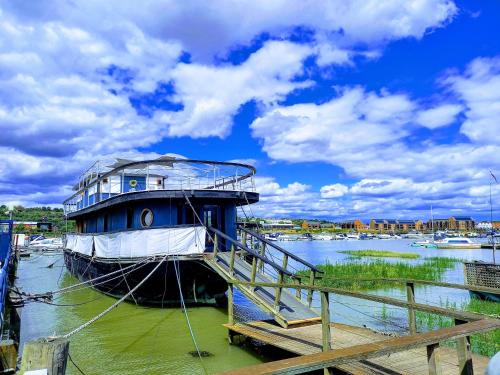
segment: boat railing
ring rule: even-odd
[[[254,180],[255,170],[252,166],[238,163],[179,159],[181,160],[157,160],[123,163],[114,168],[103,166],[97,163],[83,174],[75,188],[76,192],[64,202],[65,213],[71,213],[89,207],[118,195],[147,191],[219,190],[224,191],[255,192],[255,184]]]
[[[272,241],[268,240],[258,233],[240,225],[238,229],[241,242],[254,249],[267,259],[270,259],[279,264],[288,271],[292,273],[294,281],[299,285],[314,286],[316,281],[322,277],[323,271],[302,258],[283,248]],[[313,300],[311,290],[296,288],[296,297],[300,299],[304,298],[310,306]],[[267,274],[272,274],[274,270],[272,268],[266,267],[264,263],[260,263],[258,268]]]
[[[227,268],[230,276],[236,278],[235,274],[236,270],[235,266],[236,256],[251,264],[251,269],[249,277],[249,281],[253,283],[258,282],[258,276],[261,275],[265,276],[265,279],[278,284],[275,291],[273,308],[278,311],[283,289],[279,284],[283,284],[287,279],[291,280],[296,279],[294,273],[287,269],[287,262],[285,261],[280,265],[253,248],[248,247],[245,242],[241,242],[234,239],[215,228],[209,227],[208,229],[212,232],[214,241],[213,257],[217,260],[228,262]],[[223,252],[221,250],[229,248],[229,259],[227,256],[227,251]]]

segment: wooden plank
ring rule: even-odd
[[[401,283],[403,284],[409,282],[413,283],[417,285],[425,285],[441,287],[458,289],[491,293],[500,294],[500,288],[494,288],[488,287],[476,286],[465,284],[460,284],[444,282],[428,280],[414,279],[388,278],[339,278],[334,281],[338,282],[346,281],[345,282],[359,281],[374,282],[379,281]]]
[[[365,360],[386,355],[393,353],[415,349],[424,346],[432,345],[448,339],[466,337],[474,333],[486,332],[493,329],[500,328],[500,320],[496,319],[485,319],[483,320],[471,322],[452,327],[445,328],[435,331],[400,337],[374,342],[370,342],[345,348],[296,357],[225,372],[226,375],[240,375],[279,374],[297,374],[312,371],[319,370],[326,367],[334,367],[356,361]],[[257,333],[253,336],[262,341],[266,342],[268,333],[263,332],[262,334]],[[240,332],[246,330],[235,329]]]
[[[23,374],[27,371],[32,370],[40,370],[47,369],[47,375],[64,375],[66,370],[67,361],[69,350],[69,341],[65,339],[56,339],[49,341],[42,339],[35,341],[29,341],[24,344],[20,373]]]
[[[472,357],[471,353],[470,340],[470,336],[465,336],[457,339],[457,353],[459,365],[459,374],[464,375],[473,375]],[[455,319],[455,326],[461,326],[466,324],[463,320]]]
[[[429,375],[440,375],[442,374],[440,361],[439,358],[439,343],[434,343],[436,344],[431,344],[426,347],[428,365],[429,371]]]

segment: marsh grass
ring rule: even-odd
[[[339,253],[349,254],[349,255],[357,257],[387,257],[396,258],[415,259],[419,259],[420,255],[413,253],[408,253],[391,251],[371,250],[345,250],[343,251],[339,251]]]
[[[356,257],[343,262],[338,262],[334,264],[328,263],[318,266],[324,273],[322,278],[316,283],[320,286],[346,288],[352,290],[367,290],[393,288],[402,286],[391,282],[381,281],[365,281],[356,279],[363,278],[377,279],[380,278],[407,278],[440,281],[445,271],[455,267],[456,263],[461,261],[461,259],[441,257],[434,257],[424,258],[421,263],[412,264],[405,262],[391,262],[381,259],[374,259],[366,260]],[[308,272],[299,272],[299,274],[306,276]]]
[[[471,350],[475,353],[491,357],[500,350],[500,329],[483,333],[475,334],[471,336]],[[465,302],[459,305],[449,302],[448,300],[439,302],[441,306],[450,309],[461,310],[489,315],[500,319],[500,303],[485,301],[473,298],[469,302]],[[416,315],[418,331],[425,331],[454,326],[453,319],[439,315],[416,311]],[[441,344],[451,347],[456,347],[456,341],[449,340]]]

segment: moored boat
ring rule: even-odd
[[[99,161],[82,174],[75,188],[76,192],[64,202],[65,212],[68,218],[76,221],[76,233],[68,233],[65,240],[64,255],[66,266],[71,273],[83,281],[98,279],[90,285],[107,294],[117,297],[125,296],[144,279],[143,284],[127,298],[131,301],[147,305],[170,305],[180,303],[181,294],[186,304],[214,304],[224,300],[227,284],[216,272],[208,268],[204,262],[204,257],[213,250],[211,227],[236,240],[236,207],[259,201],[253,179],[255,168],[246,164],[185,159],[165,156],[154,160],[136,161],[117,159],[113,161]],[[218,245],[223,251],[228,247],[224,242]]]
[[[468,238],[464,237],[451,237],[449,238],[445,238],[441,240],[435,241],[435,244],[438,249],[477,249],[481,248],[481,243],[475,242]]]

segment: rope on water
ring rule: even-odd
[[[79,332],[101,318],[109,312],[116,307],[127,298],[134,292],[142,285],[143,285],[146,280],[153,275],[153,274],[167,258],[166,254],[150,273],[125,295],[112,305],[90,320],[78,327],[72,331],[62,336],[62,338],[68,338],[73,335]]]
[[[208,374],[203,362],[201,353],[199,348],[191,325],[190,322],[185,304],[181,287],[180,276],[180,272],[178,268],[178,260],[174,258],[173,263],[176,274],[176,277],[178,285],[181,303],[181,306],[185,315],[185,316],[190,333],[192,340],[199,358],[204,372],[206,374]]]

